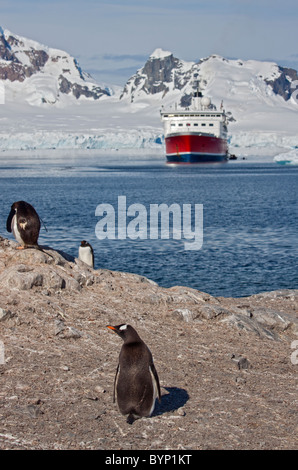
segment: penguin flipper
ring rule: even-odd
[[[159,379],[158,375],[153,362],[150,365],[150,369],[152,373],[155,380],[157,389],[159,403],[161,400],[161,395]]]
[[[117,378],[119,371],[119,363],[116,370],[116,372],[114,382],[113,397],[113,403],[115,403],[116,399],[116,388]]]
[[[13,232],[12,231],[12,221],[14,214],[15,216],[15,211],[11,209],[11,210],[8,216],[6,224],[6,228],[9,233]]]

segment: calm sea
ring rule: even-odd
[[[14,201],[23,199],[33,204],[47,227],[41,229],[40,244],[63,250],[77,257],[80,241],[86,239],[92,244],[95,252],[95,267],[137,273],[150,278],[166,288],[175,285],[186,285],[217,296],[243,296],[265,291],[288,288],[298,288],[298,203],[298,167],[282,166],[272,163],[231,162],[218,166],[167,166],[161,155],[126,155],[115,152],[111,154],[58,155],[54,152],[47,155],[32,154],[30,158],[21,155],[9,158],[4,153],[0,154],[0,180],[2,201],[0,209],[0,235],[11,237],[6,231],[6,219],[11,205]],[[185,250],[184,241],[168,238],[137,240],[98,240],[95,233],[95,227],[100,218],[94,214],[98,204],[110,204],[117,214],[118,196],[126,196],[127,207],[133,204],[142,204],[149,212],[150,204],[178,204],[182,209],[184,204],[191,204],[194,213],[195,204],[203,204],[203,244],[201,250],[191,251]],[[133,217],[126,217],[128,223]]]

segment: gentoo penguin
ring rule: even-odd
[[[7,219],[6,227],[8,232],[13,232],[15,239],[19,242],[21,246],[16,249],[22,249],[30,247],[37,247],[40,228],[40,219],[38,215],[33,206],[28,203],[24,201],[17,201],[12,204],[11,209],[9,215]]]
[[[133,327],[127,324],[122,324],[115,326],[106,326],[121,337],[124,341],[120,352],[118,365],[115,377],[114,386],[113,403],[116,395],[117,401],[120,412],[124,415],[128,415],[127,422],[131,425],[135,419],[142,417],[149,417],[154,410],[156,398],[161,399],[160,387],[158,375],[154,365],[152,355],[149,349],[139,336]]]
[[[79,259],[87,264],[93,268],[94,268],[94,252],[92,247],[87,241],[83,240],[79,248]]]

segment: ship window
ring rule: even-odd
[[[198,126],[198,123],[194,123],[194,126]]]
[[[189,126],[192,124],[188,123],[185,125],[189,127]]]
[[[213,123],[209,123],[209,126],[213,126],[214,124]]]
[[[179,126],[182,127],[184,125],[181,123],[179,123]]]
[[[173,127],[177,125],[175,123],[171,123],[172,128]]]
[[[206,126],[206,124],[204,123],[200,124],[203,126]]]

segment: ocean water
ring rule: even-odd
[[[222,165],[186,166],[168,166],[160,154],[132,155],[115,152],[108,154],[91,152],[59,155],[54,151],[47,154],[18,155],[8,157],[4,151],[0,156],[0,182],[1,188],[0,235],[12,238],[6,231],[6,219],[12,203],[17,200],[25,200],[35,206],[46,227],[42,226],[39,240],[41,245],[47,245],[77,256],[80,241],[84,239],[91,243],[95,252],[95,267],[136,273],[148,277],[165,287],[184,285],[218,296],[230,296],[239,297],[272,290],[298,287],[298,166],[284,166],[273,163],[263,163],[244,161],[229,162]],[[158,239],[117,239],[112,239],[99,240],[94,230],[101,217],[95,215],[96,206],[109,203],[117,216],[118,196],[125,196],[127,207],[133,204],[139,204],[147,210],[148,235],[150,222],[150,204],[178,204],[183,211],[183,204],[190,204],[193,216],[196,203],[203,205],[203,244],[200,250],[186,250],[183,239],[174,239],[172,232],[167,239],[162,238],[165,234],[160,232]],[[127,216],[127,224],[135,218]]]

